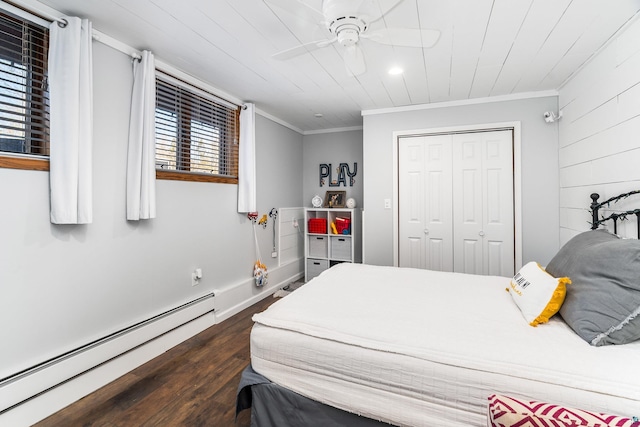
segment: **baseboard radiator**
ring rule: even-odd
[[[0,380],[0,414],[10,410],[18,405],[63,383],[96,367],[154,339],[199,317],[214,311],[214,294],[211,293],[154,316],[101,338],[32,367]]]

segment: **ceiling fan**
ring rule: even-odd
[[[322,0],[322,11],[316,9],[301,0],[264,0],[269,4],[274,5],[288,11],[300,19],[320,27],[328,33],[326,38],[303,44],[277,53],[271,56],[276,59],[284,60],[322,48],[326,47],[334,43],[341,45],[344,49],[343,57],[348,74],[352,76],[360,75],[366,71],[366,66],[363,53],[360,44],[362,40],[366,40],[392,46],[400,46],[422,48],[429,48],[437,42],[440,34],[439,30],[425,29],[387,28],[371,30],[370,25],[382,18],[404,0],[395,0],[387,8],[377,7],[379,1],[373,0]]]

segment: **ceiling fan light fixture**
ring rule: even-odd
[[[403,74],[404,70],[400,67],[396,66],[392,66],[388,71],[388,74],[391,75],[398,75]]]
[[[347,47],[355,45],[359,39],[359,31],[354,28],[345,28],[338,31],[337,35],[338,41],[343,47]]]

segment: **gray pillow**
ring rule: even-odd
[[[568,241],[553,258],[545,268],[548,273],[555,277],[568,276],[565,272],[572,268],[579,259],[581,251],[593,245],[605,242],[621,240],[617,236],[605,230],[593,230],[579,234]]]
[[[573,238],[559,251],[546,268],[547,272],[555,277],[569,276],[573,284],[567,286],[566,298],[560,310],[560,314],[569,326],[581,337],[593,346],[628,343],[640,339],[640,241],[620,239],[604,230],[596,230],[583,233]]]

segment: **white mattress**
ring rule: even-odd
[[[251,336],[251,361],[254,369],[275,383],[315,400],[352,412],[398,425],[417,426],[486,426],[487,396],[497,393],[620,415],[640,415],[640,342],[619,346],[592,347],[581,339],[557,316],[548,323],[535,328],[528,325],[506,290],[509,278],[480,276],[344,263],[332,268],[254,317],[255,324]]]

